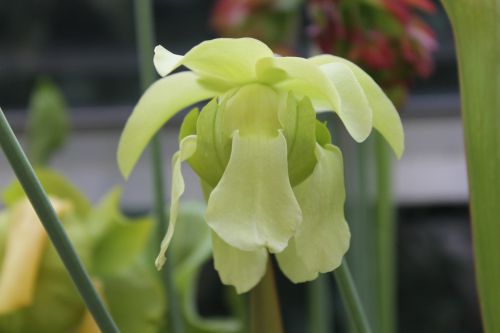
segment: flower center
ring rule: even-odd
[[[222,130],[224,136],[231,137],[236,130],[239,130],[240,136],[258,135],[275,136],[279,133],[277,131],[281,126],[278,117],[281,102],[280,95],[272,88],[268,86],[256,83],[252,83],[243,86],[223,97],[221,104]]]

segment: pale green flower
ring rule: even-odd
[[[180,197],[184,190],[184,182],[181,173],[181,162],[187,161],[200,178],[208,199],[205,218],[212,231],[212,242],[215,267],[224,283],[235,286],[238,292],[246,292],[257,284],[265,272],[268,253],[275,254],[282,271],[295,283],[315,279],[319,273],[328,272],[338,267],[349,245],[350,233],[344,218],[343,207],[345,199],[342,156],[340,150],[331,144],[330,136],[325,126],[316,120],[315,110],[331,110],[337,113],[349,132],[356,141],[364,141],[374,127],[385,137],[399,157],[403,153],[404,138],[400,119],[393,105],[374,81],[358,67],[345,59],[324,55],[309,59],[275,56],[267,46],[253,38],[217,39],[201,43],[183,56],[176,55],[159,46],[155,50],[154,63],[158,72],[165,77],[152,85],[140,99],[123,132],[118,151],[119,166],[124,175],[128,176],[151,137],[177,112],[199,101],[212,99],[200,112],[194,110],[186,116],[180,131],[180,150],[173,156],[172,167],[173,171],[170,224],[156,264],[160,268],[165,260],[165,253],[174,231]],[[169,75],[175,69],[182,65],[192,70]]]

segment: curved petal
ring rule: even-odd
[[[303,215],[303,220],[289,246],[282,252],[276,255],[282,270],[292,282],[304,282],[316,278],[318,274],[332,271],[340,265],[343,257],[349,247],[350,233],[344,217],[343,209],[345,198],[342,155],[339,149],[332,145],[328,145],[324,148],[317,144],[316,151],[318,162],[311,176],[293,189],[300,204]]]
[[[287,92],[292,91],[295,95],[300,97],[305,96],[326,100],[329,104],[330,108],[336,111],[340,108],[340,102],[337,90],[330,80],[323,74],[317,66],[306,59],[295,57],[271,57],[261,59],[257,64],[257,70],[258,76],[266,76],[269,71],[283,70],[287,75],[288,79],[275,84],[274,86],[279,89]]]
[[[184,181],[181,170],[182,163],[193,155],[196,149],[196,136],[191,135],[184,138],[181,142],[179,151],[174,154],[172,158],[172,179],[171,196],[170,213],[169,211],[170,218],[167,232],[161,244],[160,252],[155,263],[157,268],[161,269],[167,259],[165,255],[173,235],[178,215],[179,203],[180,198],[184,191],[185,187]]]
[[[207,89],[200,85],[195,74],[190,72],[182,72],[159,80],[149,87],[139,101],[127,122],[120,139],[117,156],[120,170],[126,179],[128,177],[140,156],[153,136],[162,126],[166,122],[174,115],[182,109],[195,103],[212,97],[216,95],[214,91]]]
[[[261,280],[265,273],[267,260],[267,252],[265,248],[261,248],[253,251],[243,251],[233,247],[226,243],[214,232],[212,232],[212,241],[214,264],[215,268],[218,272],[222,282],[227,285],[231,285],[235,287],[238,294],[246,292],[252,289]]]
[[[321,71],[333,82],[340,96],[340,107],[337,111],[338,115],[353,138],[359,142],[364,141],[370,133],[372,128],[372,111],[367,98],[360,84],[349,67],[340,63],[328,63],[320,66]]]
[[[256,79],[255,66],[257,61],[264,57],[270,57],[274,54],[265,44],[255,39],[249,38],[241,38],[237,39],[227,38],[219,38],[203,42],[194,47],[183,57],[172,53],[160,46],[155,47],[154,63],[160,75],[164,76],[168,74],[180,65],[184,65],[193,71],[203,76],[213,77],[224,81],[237,82],[247,82]]]
[[[287,167],[287,147],[285,139],[281,131],[277,137],[259,136],[242,136],[236,131],[233,136],[232,150],[230,160],[220,181],[209,197],[206,215],[207,224],[226,242],[232,246],[245,251],[251,251],[266,247],[272,252],[281,252],[287,245],[288,241],[294,234],[297,227],[301,220],[301,211],[293,192],[289,181]]]
[[[381,133],[391,146],[399,159],[402,155],[404,150],[404,134],[401,120],[397,111],[393,104],[374,80],[358,66],[348,60],[338,57],[330,55],[321,55],[308,59],[313,63],[320,65],[330,63],[341,63],[347,65],[352,71],[359,83],[362,87],[373,111],[373,126]]]
[[[315,280],[318,275],[318,271],[316,270],[310,269],[307,265],[298,254],[295,240],[293,237],[289,242],[289,244],[283,252],[276,254],[276,258],[279,266],[281,270],[288,279],[295,283],[298,283]]]

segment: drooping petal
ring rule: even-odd
[[[5,252],[0,275],[0,314],[5,314],[30,305],[34,300],[36,283],[40,266],[44,257],[45,249],[48,239],[47,234],[28,200],[25,199],[14,206],[9,227],[5,248]],[[51,202],[57,214],[59,215],[64,213],[71,209],[71,205],[66,201],[51,198]]]
[[[289,78],[273,85],[277,88],[286,92],[291,91],[297,96],[301,97],[306,96],[326,100],[332,110],[338,111],[340,104],[340,100],[336,88],[320,70],[317,66],[306,59],[295,57],[271,57],[261,59],[257,64],[257,72],[259,77],[264,77],[271,71],[281,70],[287,74]]]
[[[172,159],[172,175],[171,198],[169,223],[167,232],[161,244],[160,252],[155,263],[157,268],[161,269],[167,259],[165,255],[172,238],[177,220],[180,198],[184,191],[185,187],[184,179],[183,179],[181,167],[182,162],[186,160],[192,156],[196,149],[196,136],[191,135],[184,138],[181,142],[179,151],[175,153]]]
[[[139,101],[127,122],[120,139],[118,150],[118,161],[119,167],[124,177],[128,177],[134,166],[150,140],[153,136],[162,126],[166,122],[174,115],[182,109],[199,101],[205,100],[216,95],[214,91],[207,89],[200,85],[195,74],[190,72],[182,72],[159,80],[149,87]]]
[[[311,176],[293,189],[303,212],[303,220],[289,246],[282,252],[276,255],[282,271],[295,283],[312,280],[320,273],[332,271],[340,265],[343,257],[349,247],[350,233],[344,215],[345,190],[344,186],[342,154],[338,148],[329,144],[324,147],[317,145],[316,150],[318,162]]]
[[[349,132],[356,141],[360,142],[365,140],[371,132],[372,126],[372,110],[365,94],[361,86],[353,73],[349,67],[340,63],[328,63],[320,66],[321,71],[332,81],[337,89],[340,99],[340,108],[336,111]]]
[[[320,65],[331,63],[341,63],[347,65],[352,71],[364,91],[373,112],[373,126],[381,133],[391,146],[399,159],[404,152],[404,134],[401,120],[398,113],[393,104],[374,80],[358,66],[348,60],[338,57],[330,55],[321,55],[308,59],[313,63]]]
[[[293,187],[307,178],[314,168],[316,161],[315,153],[316,137],[315,131],[316,127],[316,114],[308,98],[304,98],[299,103],[291,93],[288,97],[287,106],[281,120],[283,124],[285,137],[287,141],[288,155],[288,166],[289,178]]]
[[[277,254],[276,256],[278,264],[281,270],[292,282],[297,283],[314,280],[318,275],[318,271],[310,268],[303,260],[301,256],[299,256],[294,237],[289,242],[289,243],[286,249],[282,252]]]
[[[240,132],[234,132],[231,156],[222,178],[210,195],[206,213],[206,220],[210,227],[226,242],[232,246],[245,251],[251,251],[266,247],[273,253],[281,252],[286,246],[301,220],[301,211],[291,187],[288,175],[286,140],[281,132],[275,137],[261,135],[257,136],[240,136]]]
[[[255,67],[257,61],[264,57],[270,57],[274,54],[265,44],[255,39],[249,38],[241,38],[237,39],[225,38],[219,38],[203,42],[192,48],[184,57],[172,53],[160,46],[155,47],[155,52],[154,63],[160,75],[165,76],[181,65],[184,65],[201,76],[206,76],[211,77],[225,81],[242,83],[254,80],[256,78]]]
[[[253,251],[243,251],[233,247],[225,242],[214,232],[212,232],[212,243],[214,262],[215,268],[218,272],[222,282],[227,285],[231,285],[235,287],[238,294],[246,292],[252,289],[261,279],[264,275],[266,270],[267,256],[267,252],[265,248],[261,248]]]

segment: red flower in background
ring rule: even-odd
[[[211,20],[211,24],[218,34],[224,37],[251,37],[256,38],[264,42],[268,45],[277,53],[287,55],[293,53],[291,45],[295,36],[295,29],[299,14],[298,10],[300,1],[294,0],[218,0],[214,7]]]
[[[368,2],[355,2],[348,0],[309,0],[307,4],[312,23],[309,32],[311,37],[321,52],[333,53],[350,59],[358,63],[373,75],[383,85],[388,88],[396,86],[405,88],[415,77],[427,77],[433,69],[432,54],[437,48],[434,32],[419,15],[434,12],[436,8],[430,0],[379,0]]]
[[[323,53],[331,53],[348,58],[359,64],[387,88],[397,87],[406,89],[409,83],[416,77],[427,77],[431,72],[433,67],[432,54],[437,48],[434,32],[419,15],[433,13],[437,9],[431,0],[379,0],[363,1],[341,0],[305,0],[311,23],[306,31],[318,49]],[[296,37],[297,22],[300,17],[300,8],[301,0],[218,0],[214,8],[211,23],[215,30],[223,37],[240,37],[247,36],[259,39],[271,46],[276,53],[287,55],[293,53],[293,43]]]

